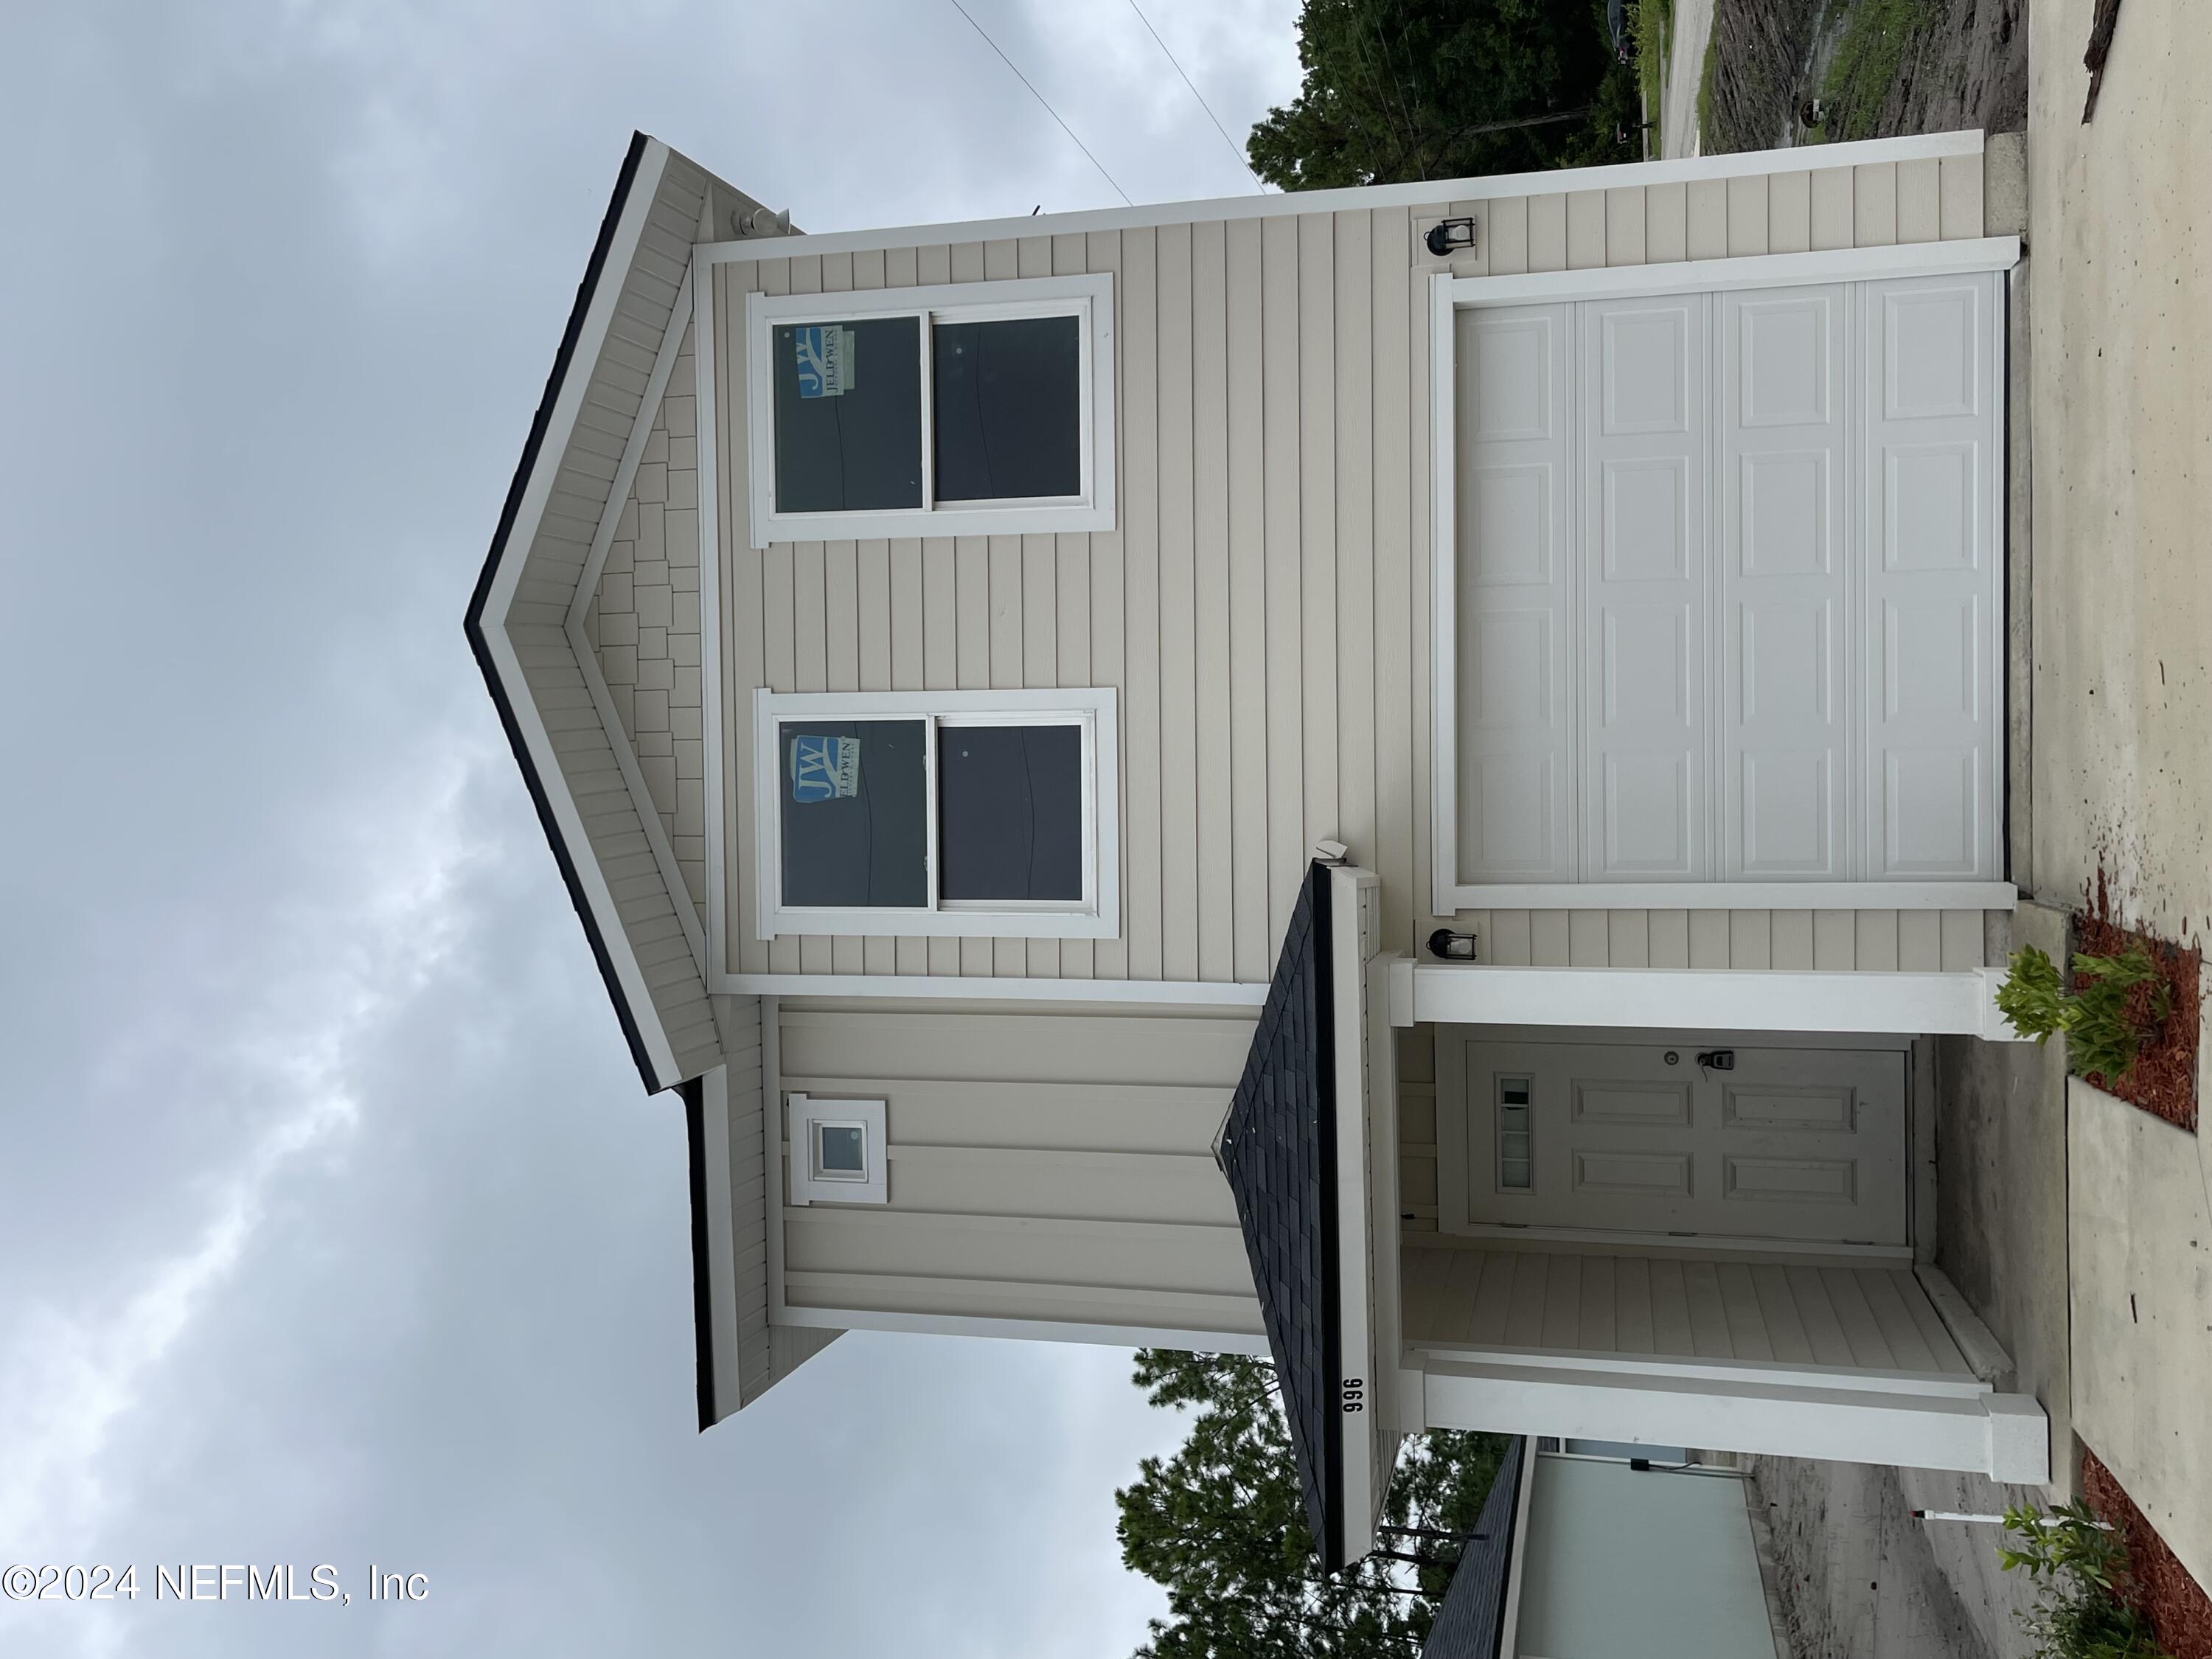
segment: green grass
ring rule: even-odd
[[[1665,82],[1671,45],[1672,0],[1640,0],[1632,9],[1631,24],[1645,119],[1657,123],[1662,117]],[[1661,152],[1656,137],[1651,149],[1655,159]]]
[[[1917,38],[1935,22],[1938,10],[1933,0],[1856,0],[1824,79],[1820,95],[1831,107],[1820,135],[1823,139],[1853,140],[1874,137],[1887,95],[1896,82],[1906,53]]]

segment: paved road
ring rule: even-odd
[[[1674,0],[1668,76],[1661,120],[1659,155],[1667,158],[1699,154],[1697,128],[1698,92],[1712,25],[1713,0]]]

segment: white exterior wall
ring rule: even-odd
[[[1429,276],[1444,267],[1418,239],[1447,211],[1477,220],[1477,251],[1449,269],[1480,276],[1979,237],[1983,158],[1971,155],[1418,205],[1192,221],[1163,207],[1160,223],[991,240],[906,244],[709,264],[718,387],[715,413],[723,674],[726,969],[740,973],[1265,981],[1311,844],[1333,836],[1383,878],[1387,942],[1411,952],[1428,931],[1430,748]],[[1120,526],[1113,533],[749,545],[744,297],[1104,271],[1115,275]],[[1097,941],[754,937],[750,690],[792,691],[1111,685],[1121,690],[1122,938]],[[1980,965],[1979,912],[1505,911],[1462,912],[1486,961],[1532,965],[1895,968]]]

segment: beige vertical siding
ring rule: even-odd
[[[1453,270],[1499,275],[1980,234],[1978,157],[1358,211],[1296,215],[732,264],[714,267],[726,707],[729,967],[733,970],[1264,981],[1312,842],[1334,836],[1383,877],[1386,937],[1410,951],[1429,930],[1430,609],[1428,277],[1443,268],[1419,240],[1448,210],[1478,220],[1478,246]],[[1114,534],[749,546],[744,295],[976,281],[1047,272],[1115,275],[1119,521]],[[1111,684],[1121,691],[1122,936],[1109,942],[754,939],[750,691]],[[1979,963],[1978,924],[1899,915],[1844,927],[1817,915],[1474,913],[1488,961],[1641,965],[1964,966]]]
[[[848,1311],[972,1316],[1257,1335],[1262,1328],[1232,1198],[1210,1152],[1252,1039],[1252,1013],[1203,1016],[1141,1011],[1058,1014],[1001,1006],[792,1000],[781,1005],[781,1060],[784,1089],[809,1095],[884,1099],[889,1147],[887,1206],[806,1206],[783,1212],[787,1295],[793,1306]]]

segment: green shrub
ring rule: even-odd
[[[1996,994],[1997,1007],[2016,1031],[2043,1044],[2051,1034],[2063,1032],[2069,1039],[2070,1064],[2077,1072],[2115,1079],[2125,1077],[2132,1069],[2142,1042],[2171,1011],[2171,991],[2144,946],[2135,943],[2117,957],[2077,953],[2072,960],[2078,987],[2068,989],[2049,956],[2033,945],[2014,953],[2007,978]],[[2139,1020],[2128,1006],[2135,987],[2154,982],[2146,1020]]]
[[[1933,0],[1855,0],[1820,89],[1832,111],[1826,124],[1825,136],[1836,140],[1855,140],[1874,137],[1885,102],[1902,69],[1909,48],[1941,15]]]
[[[2084,1501],[2045,1511],[2035,1504],[2014,1507],[2005,1512],[2006,1532],[2017,1543],[1999,1547],[2003,1571],[2025,1570],[2039,1588],[2034,1610],[2021,1619],[2036,1644],[2036,1659],[2166,1659],[2145,1613],[2123,1599],[2119,1588],[2128,1571],[2127,1553],[2117,1534],[2100,1523]]]

